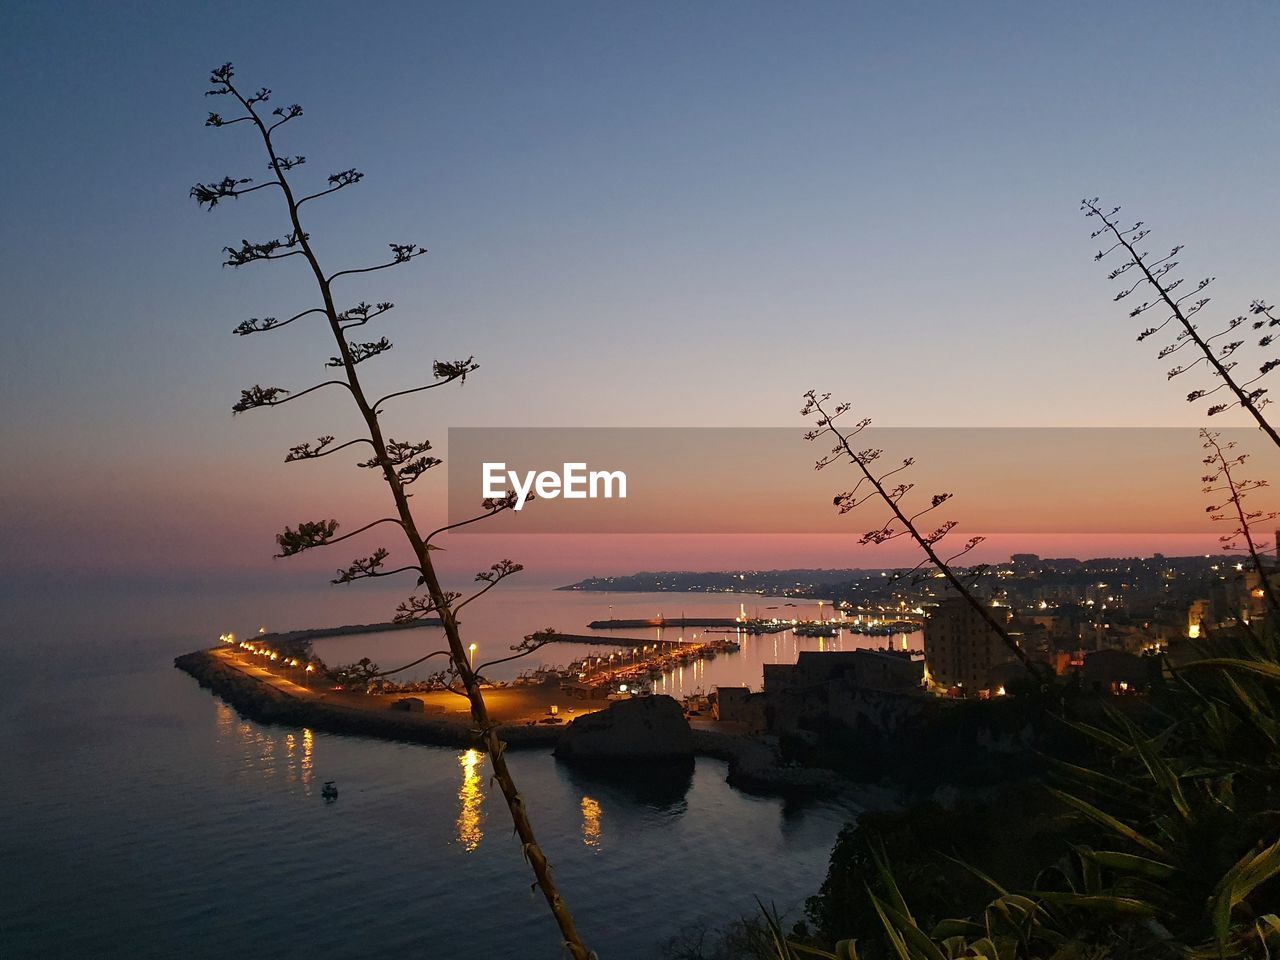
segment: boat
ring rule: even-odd
[[[833,638],[839,634],[839,628],[836,624],[822,623],[802,623],[793,628],[795,635],[805,637],[816,637]]]

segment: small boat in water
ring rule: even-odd
[[[325,781],[322,787],[322,796],[325,801],[333,801],[337,799],[338,791],[335,781]]]

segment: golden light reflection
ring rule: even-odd
[[[586,846],[596,848],[600,846],[601,838],[601,808],[598,802],[588,796],[584,796],[581,801],[582,821],[582,831],[583,841]]]
[[[258,765],[265,777],[272,777],[277,773],[276,754],[276,738],[264,732],[256,735],[255,741],[259,747],[258,758]]]
[[[477,849],[483,837],[481,822],[483,796],[479,769],[483,762],[483,757],[479,751],[472,748],[459,756],[459,761],[463,771],[463,777],[458,795],[460,810],[457,822],[458,839],[466,852],[472,852]]]
[[[235,719],[231,708],[218,698],[215,702],[216,708],[216,721],[217,737],[220,742],[228,741],[234,733]]]
[[[310,787],[313,771],[313,757],[314,737],[311,729],[304,727],[302,731],[301,781],[305,787]]]

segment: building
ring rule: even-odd
[[[912,660],[909,655],[862,649],[842,652],[801,651],[795,664],[764,664],[763,669],[764,692],[815,688],[835,680],[866,690],[885,692],[903,692],[919,689],[922,679],[922,666],[918,660]]]
[[[1265,588],[1262,573],[1255,569],[1244,569],[1228,580],[1227,598],[1229,606],[1228,615],[1246,623],[1264,620],[1268,615],[1267,589],[1269,588],[1274,596],[1280,594],[1280,572],[1273,568],[1266,568]]]
[[[741,724],[745,732],[754,734],[766,732],[768,728],[769,713],[767,709],[768,699],[764,693],[754,693],[745,687],[731,687],[721,686],[716,689],[713,707],[713,718],[722,722]]]
[[[1192,602],[1188,611],[1187,629],[1186,636],[1192,639],[1200,638],[1206,627],[1212,624],[1211,603],[1210,599],[1197,599]]]
[[[1100,650],[1086,654],[1081,671],[1082,682],[1092,688],[1116,695],[1144,693],[1159,676],[1160,661],[1156,658],[1138,656],[1128,652],[1116,650]]]
[[[959,687],[976,692],[988,688],[991,684],[993,668],[1014,659],[1005,641],[966,598],[955,596],[942,599],[927,613],[924,628],[925,663],[934,682],[944,687]],[[1006,607],[990,607],[989,612],[998,623],[1007,624],[1012,613]]]
[[[838,727],[889,732],[916,715],[931,698],[923,689],[923,662],[904,653],[867,650],[833,652],[800,652],[795,664],[764,664],[764,691],[758,694],[726,688],[717,688],[717,718],[742,723],[748,731],[766,728],[771,733],[818,730]]]

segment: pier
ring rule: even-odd
[[[570,635],[556,634],[556,641],[579,642],[623,648],[589,654],[564,667],[541,666],[520,675],[510,686],[543,685],[557,684],[563,692],[584,699],[603,699],[613,695],[632,695],[646,692],[652,681],[685,664],[741,650],[739,642],[731,638],[702,639],[684,640],[650,640],[589,635]]]
[[[621,694],[638,693],[647,689],[651,681],[680,666],[699,660],[712,659],[719,654],[739,652],[740,646],[736,641],[725,638],[699,642],[681,642],[655,643],[603,656],[587,657],[572,664],[558,675],[563,691],[590,699],[608,695],[616,690]]]
[[[679,639],[662,639],[658,640],[627,637],[593,635],[565,634],[557,632],[555,642],[562,642],[598,645],[644,647],[651,645],[658,645],[665,646],[685,644],[687,642]]]
[[[633,629],[673,627],[677,628],[690,627],[733,627],[742,625],[742,620],[724,617],[718,618],[665,618],[660,616],[652,619],[610,619],[593,621],[587,625],[591,629]]]

